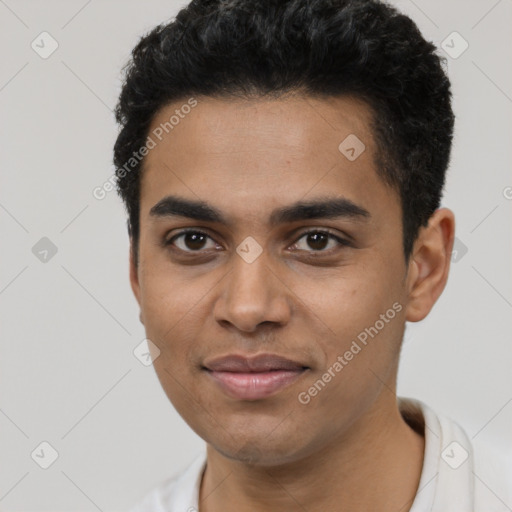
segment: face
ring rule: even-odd
[[[168,397],[191,428],[219,452],[233,459],[274,465],[308,456],[348,433],[362,417],[379,403],[385,386],[394,387],[398,356],[410,298],[410,284],[402,250],[402,228],[399,195],[379,179],[374,164],[375,144],[369,127],[370,111],[364,103],[349,97],[324,100],[298,96],[275,100],[241,100],[201,99],[146,156],[141,181],[139,263],[131,266],[131,280],[148,338],[161,350],[153,365]],[[150,134],[172,116],[186,101],[163,108],[153,120]]]

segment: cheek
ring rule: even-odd
[[[337,275],[333,275],[328,279],[323,279],[320,283],[316,281],[311,281],[309,286],[296,291],[303,301],[312,316],[329,331],[333,338],[348,339],[353,337],[366,328],[371,326],[397,302],[401,301],[402,295],[399,287],[391,272],[384,272],[381,266],[376,273],[369,268],[365,268],[358,271],[350,270],[339,270]],[[389,313],[395,318],[396,310]]]
[[[189,317],[193,317],[195,311],[207,297],[212,285],[209,285],[209,280],[186,277],[168,265],[161,265],[157,264],[147,265],[141,276],[141,306],[145,319],[145,326],[161,336],[166,337],[166,333],[171,332],[184,324],[193,325]]]
[[[197,303],[200,299],[192,290],[190,295],[183,289],[178,293],[173,288],[169,289],[161,279],[153,282],[154,286],[146,289],[148,296],[144,306],[146,336],[156,344],[160,350],[159,357],[154,361],[153,366],[164,391],[179,413],[183,416],[188,417],[194,407],[198,394],[195,387],[199,371],[197,353],[197,344],[201,336],[203,322],[199,317],[199,309]]]
[[[142,305],[146,335],[150,340],[156,344],[160,351],[159,357],[153,362],[154,368],[165,391],[173,403],[180,393],[179,383],[188,378],[185,369],[190,370],[190,348],[197,337],[193,327],[199,324],[193,318],[194,314],[193,303],[189,303],[186,296],[183,292],[177,293],[163,284],[161,280],[147,279],[145,291],[145,295]]]
[[[378,384],[376,375],[385,380],[398,359],[400,343],[403,335],[404,311],[400,290],[392,268],[388,273],[382,270],[387,267],[382,264],[377,267],[367,267],[357,272],[352,272],[323,281],[321,287],[316,284],[307,291],[303,290],[303,296],[307,297],[307,308],[311,313],[311,321],[315,323],[322,332],[317,336],[317,342],[324,355],[325,368],[320,368],[316,378],[329,368],[337,376],[332,380],[340,385],[334,384],[333,389],[337,388],[341,393],[343,386],[352,391],[354,387]],[[336,371],[331,367],[341,358],[342,371]],[[339,363],[335,368],[340,369]]]

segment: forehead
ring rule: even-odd
[[[372,111],[363,101],[352,97],[344,97],[320,99],[304,96],[294,96],[281,99],[259,99],[253,100],[209,98],[197,98],[197,105],[191,109],[182,107],[187,104],[187,99],[175,102],[161,109],[154,118],[149,129],[149,135],[156,143],[144,159],[141,183],[141,214],[148,213],[151,207],[165,195],[174,194],[220,204],[225,209],[254,216],[259,207],[273,206],[314,196],[339,195],[368,203],[389,199],[390,191],[377,175],[375,169],[375,146],[371,129]]]
[[[300,153],[314,153],[315,148],[330,146],[331,151],[337,150],[340,137],[357,134],[371,152],[373,148],[373,136],[370,127],[373,112],[366,103],[354,97],[332,97],[320,99],[306,96],[295,95],[277,99],[226,99],[207,97],[198,98],[196,107],[188,107],[187,100],[177,101],[160,109],[154,117],[150,127],[150,135],[156,134],[157,143],[160,148],[179,144],[183,150],[195,150],[193,154],[254,151],[261,153],[277,150],[281,152]],[[151,160],[161,152],[152,150],[145,160]]]

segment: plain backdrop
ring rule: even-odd
[[[1,312],[0,393],[0,511],[124,511],[153,486],[184,468],[199,452],[204,444],[188,427],[166,399],[152,367],[143,365],[132,353],[145,337],[128,281],[128,243],[123,206],[114,191],[102,200],[94,199],[92,190],[112,175],[112,148],[118,131],[112,113],[120,88],[120,72],[138,38],[157,24],[173,17],[186,2],[166,1],[86,0],[46,1],[0,0],[0,72],[1,166],[0,209],[1,236],[0,295]],[[456,133],[443,204],[455,211],[457,222],[457,247],[447,288],[426,321],[408,326],[399,376],[399,395],[416,397],[460,423],[475,442],[493,442],[503,450],[512,450],[512,346],[511,342],[512,282],[511,277],[512,133],[512,2],[508,0],[405,0],[392,2],[414,19],[426,38],[434,42],[444,56],[443,41],[449,42],[448,72],[453,84]],[[54,452],[45,442],[59,454],[48,470],[39,466]],[[59,47],[46,59],[39,55],[57,43]]]

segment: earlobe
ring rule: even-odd
[[[422,228],[415,243],[409,266],[407,285],[408,300],[406,310],[406,321],[417,322],[426,317],[441,294],[446,284],[448,276],[454,239],[455,221],[453,212],[446,208],[440,208],[432,215],[427,226]]]

